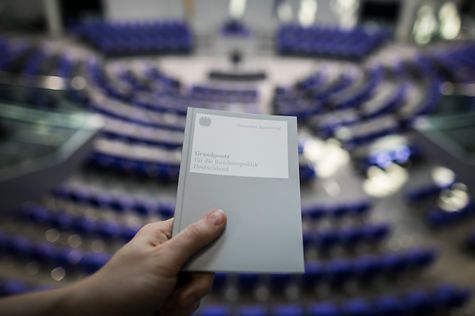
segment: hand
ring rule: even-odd
[[[103,268],[93,275],[65,289],[71,295],[66,295],[69,306],[75,306],[79,309],[71,312],[83,315],[149,315],[154,314],[171,316],[176,315],[188,315],[194,312],[199,306],[201,298],[207,294],[211,288],[214,273],[180,273],[181,268],[193,254],[219,237],[224,230],[226,221],[226,216],[222,210],[213,210],[203,218],[187,227],[177,235],[171,238],[173,219],[145,225],[130,242],[120,249]]]

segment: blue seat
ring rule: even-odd
[[[305,270],[304,274],[300,277],[301,279],[301,283],[304,288],[311,288],[318,284],[325,276],[325,267],[321,264],[317,262],[306,262],[305,265]]]
[[[27,238],[19,236],[21,237],[14,237],[6,240],[5,250],[10,253],[16,255],[26,255],[30,254],[31,246],[31,244]]]
[[[29,250],[31,258],[34,260],[41,262],[55,262],[58,256],[58,254],[57,247],[45,242],[43,243],[39,243],[31,246],[31,249]]]
[[[462,306],[467,302],[471,295],[470,291],[465,289],[459,289],[449,285],[441,285],[436,288],[432,293],[433,301],[440,305],[444,306],[449,309],[458,308]]]
[[[227,283],[228,278],[228,274],[226,273],[220,272],[216,272],[215,275],[212,286],[213,290],[218,291],[222,290],[225,287]]]
[[[96,233],[100,237],[108,240],[117,238],[121,235],[122,227],[118,224],[110,222],[100,221],[102,222],[98,222]]]
[[[401,256],[397,254],[390,254],[383,257],[382,256],[381,262],[382,270],[386,275],[391,277],[395,277],[406,270],[408,267],[408,262]]]
[[[255,305],[250,305],[246,306],[240,306],[236,313],[237,316],[266,316],[268,315],[267,308],[263,306]]]
[[[86,218],[80,218],[78,219],[73,221],[71,225],[71,229],[76,232],[80,234],[87,235],[89,235],[97,230],[97,223],[93,220]]]
[[[247,290],[255,288],[258,284],[260,280],[260,275],[256,273],[239,273],[237,279],[238,286],[242,289]]]
[[[429,315],[436,312],[434,302],[429,294],[425,292],[420,290],[416,290],[406,294],[403,299],[405,304],[410,312],[414,315]]]
[[[79,264],[85,254],[81,251],[76,249],[59,249],[57,248],[55,252],[55,263],[60,266],[67,268],[74,268]]]
[[[60,230],[67,230],[71,229],[74,218],[70,215],[66,213],[61,212],[55,216],[50,216],[49,223],[52,227],[58,228]]]
[[[336,259],[328,263],[325,267],[325,272],[328,277],[331,284],[341,286],[347,281],[354,276],[354,271],[351,262],[344,260],[340,259]]]
[[[314,304],[307,307],[306,311],[308,316],[339,316],[342,314],[341,313],[338,308],[334,305],[326,303],[320,303],[318,304]]]
[[[431,264],[436,260],[437,256],[437,251],[433,249],[420,249],[414,248],[416,249],[410,249],[404,253],[404,257],[406,262],[413,268],[418,269],[420,269],[427,266]]]
[[[372,306],[365,301],[360,299],[356,299],[348,301],[342,306],[342,315],[349,316],[371,316],[376,315]]]
[[[366,56],[377,47],[387,40],[390,36],[388,32],[384,30],[374,31],[369,32],[363,28],[343,29],[329,28],[325,26],[313,25],[315,26],[305,27],[294,24],[284,24],[279,27],[276,37],[277,39],[276,48],[279,53],[300,56],[321,56],[351,59],[360,59]]]
[[[271,313],[272,316],[303,316],[304,314],[304,310],[301,306],[295,305],[279,305],[272,308]]]
[[[231,314],[230,309],[228,306],[220,305],[211,305],[207,306],[201,307],[198,313],[201,316],[230,316]]]
[[[275,290],[279,290],[284,288],[288,286],[291,282],[293,278],[293,275],[288,273],[273,273],[269,275],[269,284],[271,289]]]
[[[119,56],[155,53],[185,53],[190,51],[192,47],[192,38],[191,33],[187,26],[184,22],[176,20],[171,22],[167,21],[156,21],[152,23],[142,22],[135,22],[132,24],[124,24],[120,22],[92,21],[85,22],[77,26],[74,31],[87,42],[101,51],[103,54],[111,56]]]
[[[21,294],[27,291],[28,289],[27,285],[23,282],[16,280],[6,280],[0,282],[0,296],[7,296]]]
[[[374,308],[376,315],[381,316],[395,316],[404,315],[407,308],[401,301],[401,300],[393,296],[386,295],[388,296],[383,296],[376,299],[373,303]]]
[[[88,273],[93,273],[100,269],[101,267],[105,265],[110,258],[110,256],[106,254],[102,253],[85,253],[78,263],[81,268]]]
[[[365,257],[356,258],[353,263],[355,271],[357,277],[364,282],[371,280],[380,275],[383,270],[383,266],[378,258],[365,256]]]

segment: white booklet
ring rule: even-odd
[[[191,259],[184,269],[190,271],[259,272],[286,273],[303,273],[304,267],[300,197],[298,147],[296,118],[292,117],[248,114],[193,108],[188,108],[178,187],[173,234],[177,234],[188,225],[202,217],[211,209],[222,208],[227,215],[227,225],[224,233],[217,241]]]

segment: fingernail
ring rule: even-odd
[[[206,216],[208,223],[209,223],[216,226],[220,226],[223,224],[224,224],[226,217],[224,211],[220,209],[216,209],[207,214],[207,218]]]

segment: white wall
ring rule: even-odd
[[[106,19],[111,20],[138,20],[143,19],[166,18],[183,18],[183,3],[179,0],[103,0],[104,14]]]

